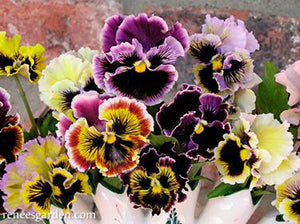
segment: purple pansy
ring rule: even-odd
[[[211,159],[213,155],[212,151],[222,139],[223,134],[229,133],[230,129],[229,123],[227,121],[228,109],[229,105],[223,102],[223,97],[214,94],[202,93],[198,86],[184,84],[182,90],[177,93],[172,103],[162,105],[162,106],[157,114],[156,119],[161,130],[168,136],[172,136],[178,139],[184,152],[191,158],[196,159],[202,158],[207,159]]]
[[[110,93],[119,96],[124,96],[137,99],[143,101],[148,105],[153,105],[162,101],[164,95],[171,89],[178,77],[178,74],[174,66],[177,58],[184,55],[189,45],[187,31],[181,27],[181,24],[177,23],[169,29],[166,23],[162,18],[155,16],[148,17],[145,13],[137,16],[115,16],[111,17],[107,20],[102,33],[102,47],[105,53],[104,57],[94,56],[94,74],[95,80],[98,86],[105,89]]]
[[[260,79],[254,72],[253,60],[251,59],[249,51],[243,48],[235,48],[234,50],[223,53],[221,48],[222,46],[222,42],[219,36],[212,34],[195,34],[190,37],[190,53],[197,61],[197,63],[194,67],[194,73],[196,80],[196,82],[204,91],[224,95],[232,94],[240,88],[251,88],[259,83]]]
[[[257,41],[252,32],[249,32],[246,28],[243,21],[239,20],[235,20],[234,16],[229,17],[225,20],[220,19],[216,17],[212,17],[208,14],[206,17],[205,23],[202,27],[202,34],[214,34],[220,37],[222,41],[221,49],[222,53],[233,51],[237,48],[241,48],[246,50],[251,53],[259,49],[259,45]]]

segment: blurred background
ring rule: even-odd
[[[190,34],[200,31],[204,18],[207,13],[223,18],[233,15],[237,18],[245,21],[248,30],[253,31],[260,44],[261,49],[254,54],[255,69],[258,74],[262,74],[262,61],[273,61],[280,69],[284,69],[286,65],[300,58],[300,0],[199,0],[0,0],[0,30],[6,31],[9,36],[16,34],[22,35],[22,44],[33,44],[40,43],[47,49],[46,56],[48,62],[60,54],[72,50],[77,50],[84,45],[91,48],[100,50],[99,36],[105,20],[109,16],[119,13],[128,15],[143,12],[162,16],[170,25],[179,20]],[[16,90],[14,80],[0,77],[0,86],[7,89],[12,97],[13,110],[20,113],[23,121],[26,120],[25,110]],[[187,57],[178,61],[177,67],[179,72],[179,81],[174,90],[178,88],[182,82],[193,82],[191,57]],[[37,86],[26,81],[24,85],[31,105],[37,114],[43,109],[43,105],[40,101]]]

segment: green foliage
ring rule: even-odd
[[[232,194],[238,192],[242,190],[248,189],[245,184],[234,184],[234,185],[223,183],[221,183],[215,187],[207,196],[209,199],[218,197],[223,196],[231,195]]]
[[[191,189],[191,190],[195,190],[195,189],[198,185],[200,181],[201,180],[205,179],[203,180],[213,181],[203,176],[201,176],[201,173],[203,164],[198,162],[194,163],[193,163],[189,172],[188,179],[189,177],[189,181],[188,183]]]
[[[276,193],[266,190],[266,187],[262,187],[260,188],[255,188],[251,191],[252,201],[254,205],[255,205],[259,202],[263,195],[269,194],[273,194],[272,195]]]
[[[167,224],[183,224],[178,220],[177,216],[177,213],[175,208],[173,209],[172,210],[168,219],[166,223]]]
[[[90,185],[92,189],[92,193],[95,194],[96,194],[97,187],[99,182],[100,182],[101,178],[101,173],[100,175],[99,169],[95,169],[97,168],[93,169],[90,169],[87,173],[87,174],[89,177],[89,185]]]
[[[275,81],[275,74],[279,73],[278,72],[278,69],[274,64],[270,62],[266,62],[264,65],[264,73],[263,80],[258,87],[256,97],[256,105],[257,113],[273,113],[275,118],[279,120],[281,112],[287,109],[288,107],[288,94],[286,91],[285,87]]]
[[[279,222],[285,222],[285,221],[282,214],[280,214],[276,216],[276,221]]]
[[[111,191],[115,193],[120,194],[124,193],[125,189],[125,187],[122,183],[120,179],[117,177],[107,177],[104,176],[100,177],[100,184],[105,187]]]
[[[56,134],[56,129],[57,131],[56,125],[58,122],[58,120],[53,117],[52,113],[50,113],[43,119],[40,125],[40,135],[41,137],[45,137],[50,133],[55,136]]]
[[[180,145],[178,141],[175,137],[168,137],[164,135],[155,135],[151,133],[148,138],[149,138],[150,142],[150,144],[154,147],[161,147],[164,143],[169,142],[173,142],[176,146],[176,150],[179,154],[181,152]]]

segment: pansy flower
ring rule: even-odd
[[[206,15],[205,23],[202,26],[202,34],[212,34],[216,35],[221,39],[222,43],[221,49],[222,53],[232,51],[236,49],[234,48],[239,48],[247,50],[251,53],[259,49],[259,45],[257,41],[252,32],[249,32],[246,28],[244,22],[240,20],[235,20],[234,16],[229,17],[225,20],[220,19],[216,17],[211,17],[210,15]]]
[[[145,104],[150,105],[156,104],[162,101],[164,95],[171,89],[178,77],[174,64],[179,56],[183,56],[188,47],[188,38],[187,31],[181,27],[181,24],[177,23],[169,29],[166,23],[162,18],[155,16],[148,17],[146,14],[140,14],[136,17],[132,15],[127,17],[117,16],[110,17],[106,22],[102,32],[102,44],[105,55],[104,57],[95,56],[94,60],[95,80],[99,87],[104,88],[110,93],[120,96],[124,96],[144,101]]]
[[[139,166],[127,174],[122,174],[121,177],[125,185],[129,185],[127,192],[131,201],[138,207],[148,208],[152,209],[152,214],[160,214],[161,210],[165,210],[167,213],[173,207],[176,202],[182,202],[187,196],[183,193],[183,189],[187,190],[185,186],[188,180],[188,172],[190,168],[191,162],[184,154],[178,155],[174,150],[174,145],[168,141],[159,148],[155,148],[148,146],[142,150]]]
[[[0,143],[1,147],[0,158],[0,163],[7,162],[5,163],[10,163],[15,161],[17,156],[23,148],[23,141],[24,143],[23,133],[22,129],[19,123],[19,115],[7,115],[11,107],[9,100],[10,97],[6,90],[0,87]]]
[[[179,91],[176,95],[173,102],[162,105],[156,117],[158,124],[163,132],[168,136],[173,136],[177,138],[181,144],[183,150],[192,158],[197,159],[201,158],[210,159],[213,157],[213,150],[223,138],[222,137],[225,133],[229,133],[230,127],[226,121],[227,117],[228,104],[223,102],[223,98],[214,94],[203,94],[199,88],[199,87],[191,85],[183,85],[183,90]],[[212,136],[211,133],[215,133]]]
[[[299,173],[290,178],[280,185],[275,187],[276,191],[276,199],[274,203],[279,212],[284,215],[284,219],[288,221],[290,221],[294,223],[299,223],[300,221],[300,175]]]
[[[262,114],[260,115],[242,115],[242,119],[234,124],[233,133],[234,137],[230,136],[231,142],[235,139],[234,147],[226,147],[228,144],[228,140],[222,141],[216,151],[216,164],[217,164],[225,182],[232,183],[241,183],[252,174],[251,188],[256,186],[280,184],[290,177],[294,172],[300,168],[300,157],[291,152],[293,151],[293,139],[291,133],[288,132],[288,125],[285,123],[282,124],[274,118],[272,114]],[[230,153],[235,154],[236,158],[231,157],[226,160],[221,155],[229,155]],[[239,163],[239,172],[235,170]],[[245,166],[242,166],[242,161]]]
[[[88,177],[86,174],[80,173],[71,167],[63,145],[60,141],[52,137],[48,137],[29,141],[25,145],[26,152],[22,153],[19,160],[8,165],[5,170],[6,171],[1,183],[1,189],[4,193],[3,199],[5,200],[4,206],[5,210],[12,213],[19,209],[23,211],[31,211],[36,212],[42,215],[48,215],[50,211],[50,207],[52,203],[59,204],[64,208],[65,212],[69,211],[71,203],[75,202],[75,197],[77,193],[83,193],[88,194],[92,192],[88,184]]]
[[[234,49],[233,51],[222,54],[220,49],[221,43],[217,36],[211,34],[207,35],[201,34],[196,34],[191,36],[190,53],[198,62],[194,67],[194,73],[196,80],[196,82],[204,91],[221,94],[231,94],[241,88],[251,88],[260,82],[260,78],[253,72],[253,62],[248,51],[244,49],[238,48]]]
[[[300,119],[300,89],[299,85],[300,81],[300,60],[298,61],[297,61],[291,65],[289,65],[287,69],[275,75],[276,79],[276,83],[277,82],[285,86],[288,93],[290,94],[288,103],[292,108],[289,109],[282,112],[280,116],[282,121],[286,120],[290,123],[295,125],[299,125]]]
[[[223,178],[222,180],[226,183],[244,183],[246,179],[251,175],[251,169],[248,163],[247,163],[251,156],[251,152],[248,146],[242,144],[241,139],[232,133],[225,136],[225,140],[219,143],[219,145],[216,151],[216,164],[218,167],[220,173],[222,174]]]
[[[93,75],[92,66],[90,62],[91,58],[97,52],[86,48],[82,48],[77,52],[72,52],[60,55],[60,56],[50,61],[50,63],[43,72],[44,76],[40,79],[39,86],[40,96],[42,101],[53,109],[54,109],[61,113],[65,113],[68,117],[72,118],[71,104],[74,97],[82,92],[87,92],[92,90],[100,93],[104,92],[96,86],[94,80]]]
[[[0,75],[12,76],[17,74],[22,75],[28,78],[31,83],[37,83],[42,75],[42,71],[45,67],[45,59],[43,55],[45,50],[42,45],[38,44],[34,46],[20,46],[21,37],[18,35],[16,35],[11,38],[6,38],[6,33],[2,31],[0,34]]]
[[[101,173],[107,176],[114,176],[131,169],[137,165],[138,161],[138,150],[147,143],[147,137],[153,128],[153,122],[152,118],[148,113],[145,106],[135,100],[124,97],[114,97],[98,104],[98,113],[92,114],[93,109],[88,113],[84,113],[88,108],[84,107],[81,100],[74,102],[73,106],[75,115],[83,115],[76,122],[72,124],[66,133],[66,145],[71,164],[82,172],[94,166],[100,169]],[[93,107],[95,104],[91,104]]]

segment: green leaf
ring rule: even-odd
[[[120,179],[117,177],[108,177],[102,176],[100,179],[100,184],[102,185],[111,191],[115,193],[120,194],[124,193],[125,189],[125,187],[122,183]]]
[[[43,223],[46,224],[50,224],[50,223],[49,219],[43,219]]]
[[[170,137],[163,135],[155,135],[152,133],[151,133],[148,138],[149,138],[150,142],[150,144],[154,147],[161,147],[164,143],[169,142],[173,142],[176,146],[176,151],[179,153],[181,153],[180,145],[178,141],[175,137]]]
[[[87,174],[89,177],[89,185],[90,185],[92,189],[92,192],[95,196],[97,188],[98,184],[100,181],[102,176],[99,171],[99,169],[90,169]]]
[[[57,128],[56,125],[58,122],[53,116],[51,112],[50,114],[49,114],[43,119],[41,123],[40,130],[41,133],[40,133],[42,137],[46,137],[50,131],[52,135],[55,135],[56,133]]]
[[[25,143],[30,140],[34,139],[38,137],[38,134],[34,131],[36,130],[32,128],[28,133],[26,130],[23,130],[24,139],[24,143]]]
[[[274,64],[270,62],[266,62],[264,65],[264,75],[263,80],[258,87],[256,96],[256,108],[258,113],[273,113],[275,118],[279,120],[281,112],[287,109],[288,107],[288,94],[286,91],[285,87],[281,85],[275,81],[275,74],[279,73],[278,72],[278,69]]]
[[[193,163],[189,172],[188,179],[189,177],[189,181],[188,183],[191,189],[191,190],[195,190],[195,189],[198,185],[200,180],[199,177],[201,176],[202,164],[197,162],[198,163]]]
[[[285,221],[282,214],[280,214],[276,216],[276,221],[279,222],[285,222]]]
[[[275,194],[274,192],[266,190],[266,187],[262,187],[260,188],[254,188],[251,192],[252,199],[253,205],[255,205],[259,202],[262,197],[262,196],[267,194],[271,195]]]
[[[221,183],[213,189],[207,196],[209,199],[218,197],[223,196],[231,195],[232,194],[240,191],[245,189],[249,189],[244,185],[246,184],[234,184],[234,185],[223,183]]]

